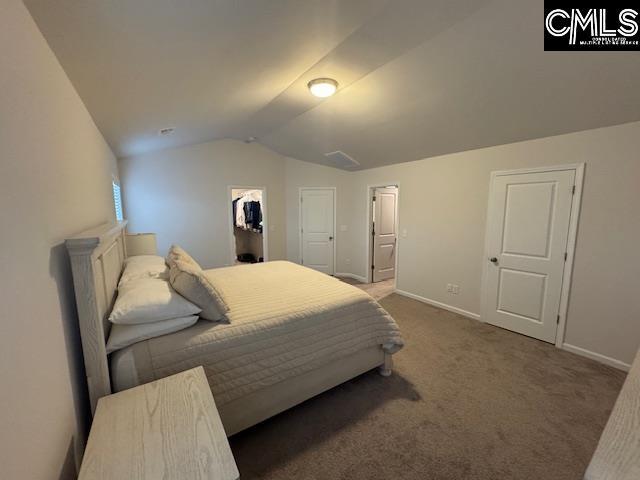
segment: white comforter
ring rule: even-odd
[[[117,390],[164,377],[200,365],[204,366],[217,404],[221,405],[262,388],[322,366],[334,360],[377,345],[390,353],[397,352],[403,344],[397,324],[379,304],[365,292],[329,276],[289,262],[278,261],[260,264],[215,269],[205,272],[222,294],[230,307],[228,314],[229,324],[217,324],[202,320],[192,327],[182,331],[138,343],[114,354],[112,360],[112,376]]]

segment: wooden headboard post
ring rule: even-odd
[[[83,232],[65,241],[71,263],[82,344],[92,415],[95,411],[98,399],[111,393],[111,385],[106,347],[110,326],[107,318],[113,303],[126,254],[124,231],[127,221],[105,224]]]

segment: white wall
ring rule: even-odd
[[[401,240],[399,288],[479,314],[480,284],[489,174],[491,170],[580,162],[587,162],[585,186],[566,339],[569,344],[630,363],[640,340],[639,256],[636,249],[640,235],[640,122],[621,126],[472,151],[354,173],[343,172],[284,158],[258,145],[224,140],[122,160],[125,208],[133,231],[157,231],[161,250],[166,250],[171,242],[181,243],[206,266],[224,265],[229,259],[227,184],[267,186],[268,199],[270,258],[298,258],[297,191],[300,186],[337,186],[338,225],[347,225],[347,232],[337,231],[338,269],[364,276],[367,265],[363,241],[366,230],[366,186],[375,183],[400,182],[400,223],[410,234]],[[63,241],[69,235],[114,218],[109,180],[118,172],[112,153],[20,0],[0,1],[0,191],[2,195],[2,272],[0,340],[0,460],[3,478],[73,478],[73,443],[81,440],[86,418],[86,396],[70,272]],[[460,296],[448,296],[444,287],[449,282],[461,285]]]
[[[269,233],[270,257],[299,261],[299,187],[337,187],[336,272],[365,276],[367,265],[365,240],[367,233],[366,209],[368,185],[400,183],[399,209],[400,227],[409,233],[400,240],[398,289],[479,315],[486,211],[491,170],[585,162],[587,166],[584,193],[565,343],[629,364],[640,342],[640,304],[633,295],[639,265],[633,247],[640,234],[639,217],[634,208],[640,203],[640,162],[635,158],[640,136],[640,122],[619,126],[460,153],[352,173],[286,158],[258,145],[225,140],[125,159],[121,163],[125,205],[132,231],[157,231],[162,252],[174,241],[182,244],[207,266],[225,265],[229,257],[227,184],[267,185],[270,220],[277,230]],[[446,293],[446,283],[460,284],[459,296]]]
[[[352,247],[350,251],[354,274],[365,275],[367,263],[363,245],[366,229],[366,193],[368,184],[400,182],[399,211],[400,230],[407,229],[408,237],[400,239],[398,288],[423,297],[479,314],[484,241],[490,172],[496,170],[586,162],[585,180],[565,343],[627,363],[631,362],[640,343],[640,297],[638,293],[640,274],[640,256],[638,252],[640,231],[640,122],[437,157],[353,173],[353,200],[341,206],[351,212],[350,229]],[[446,292],[446,283],[460,284],[460,295],[451,295]]]
[[[336,272],[366,276],[367,186],[400,183],[399,208],[400,230],[407,229],[407,238],[400,238],[398,289],[475,314],[480,314],[481,278],[490,171],[498,170],[586,162],[586,175],[565,343],[625,363],[630,363],[640,343],[640,297],[635,295],[640,267],[635,245],[640,237],[640,194],[639,123],[630,124],[459,153],[357,172],[347,172],[283,157],[259,145],[226,140],[182,148],[126,159],[121,162],[125,207],[133,231],[158,231],[160,250],[165,251],[171,242],[181,243],[208,267],[227,264],[229,258],[227,188],[228,184],[267,185],[269,200],[269,220],[277,230],[269,232],[270,259],[283,258],[299,261],[299,187],[337,187]],[[460,285],[460,293],[452,296],[445,291],[447,282]]]
[[[129,232],[155,232],[157,236],[159,253],[164,256],[172,243],[177,243],[187,250],[204,267],[209,268],[230,264],[232,254],[229,237],[231,200],[228,186],[245,186],[266,187],[266,214],[268,225],[268,256],[270,260],[286,258],[285,235],[284,186],[285,179],[284,158],[259,144],[248,144],[232,140],[221,140],[120,159],[120,166],[125,216],[129,221]]]
[[[0,193],[2,200],[0,261],[3,279],[0,293],[0,477],[8,479],[74,478],[73,442],[82,443],[88,405],[69,262],[63,243],[65,238],[82,230],[114,219],[111,185],[112,174],[117,174],[115,159],[65,74],[20,0],[3,0],[0,4]]]
[[[226,140],[159,152],[120,161],[126,213],[131,222],[131,231],[157,231],[162,252],[173,242],[181,243],[208,267],[229,263],[227,186],[233,184],[268,186],[269,221],[277,230],[269,232],[270,259],[299,260],[299,187],[337,187],[336,272],[365,277],[367,270],[366,246],[368,185],[400,183],[399,206],[400,230],[407,229],[407,238],[400,238],[398,289],[475,314],[480,314],[481,278],[490,171],[496,170],[586,162],[586,177],[565,343],[629,364],[640,343],[640,301],[634,295],[640,271],[635,246],[640,235],[640,219],[636,209],[640,202],[640,161],[637,157],[640,122],[442,156],[357,172],[347,172],[283,157],[259,145]],[[452,296],[446,292],[446,283],[460,284],[460,293]]]

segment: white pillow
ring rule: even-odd
[[[109,337],[106,348],[108,354],[138,342],[178,331],[189,327],[195,324],[199,317],[195,315],[191,316],[171,319],[147,324],[131,325],[113,325]]]
[[[124,263],[124,270],[119,282],[119,286],[131,280],[139,278],[163,278],[168,279],[168,266],[167,266],[164,258],[156,255],[139,255],[128,257]]]
[[[167,280],[152,278],[138,278],[127,281],[119,287],[117,298],[109,319],[114,324],[139,324],[155,322],[198,314],[202,309],[190,302],[174,291]]]

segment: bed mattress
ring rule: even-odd
[[[221,292],[229,306],[228,324],[200,320],[196,325],[178,332],[137,343],[111,355],[111,371],[114,388],[120,390],[151,381],[200,365],[204,367],[217,404],[221,405],[295,376],[301,375],[364,349],[377,346],[389,353],[395,353],[404,345],[397,324],[375,300],[363,291],[329,276],[289,262],[275,261],[265,263],[207,270],[206,274]]]

